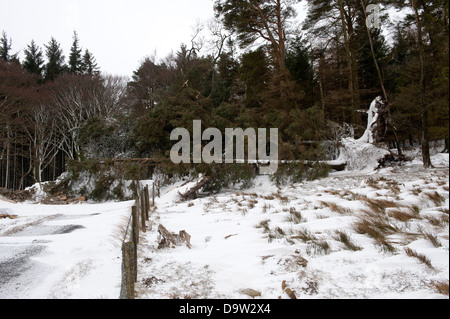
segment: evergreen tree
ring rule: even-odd
[[[100,69],[97,64],[96,61],[95,57],[93,56],[91,52],[89,52],[86,48],[82,61],[82,73],[88,75],[95,76],[100,74]]]
[[[287,108],[291,107],[292,101],[292,85],[288,70],[285,65],[287,36],[289,32],[288,23],[295,15],[294,5],[300,0],[260,0],[256,1],[250,0],[216,0],[214,8],[218,16],[221,16],[225,27],[231,31],[236,32],[241,47],[245,48],[262,40],[270,48],[267,52],[271,57],[271,63],[276,70],[273,74],[272,84],[274,89],[277,91],[283,106]]]
[[[65,65],[63,52],[61,48],[59,43],[52,37],[48,44],[45,45],[46,49],[46,54],[48,61],[45,67],[45,80],[54,80],[58,76],[62,74],[67,70],[67,66]]]
[[[245,85],[245,97],[244,104],[246,108],[258,107],[262,107],[266,96],[267,84],[269,82],[270,70],[268,62],[263,48],[260,48],[255,51],[249,52],[243,55],[241,61],[241,66],[240,70],[241,78]]]
[[[293,79],[303,90],[306,95],[302,104],[306,108],[313,107],[315,100],[314,84],[315,85],[314,73],[309,46],[306,41],[299,36],[287,51],[286,58],[286,65]]]
[[[12,55],[11,56],[12,42],[11,38],[8,39],[7,35],[5,31],[2,32],[2,36],[0,39],[0,59],[1,59],[7,62],[13,61],[17,61],[17,53]]]
[[[42,75],[44,62],[42,49],[38,47],[34,41],[33,39],[31,42],[27,47],[24,52],[25,54],[25,59],[23,63],[23,67],[26,71],[40,75]]]
[[[81,53],[82,51],[81,47],[79,45],[79,41],[78,36],[76,31],[74,31],[73,38],[73,43],[71,49],[71,51],[69,57],[69,72],[75,74],[81,74],[82,72],[83,62]]]

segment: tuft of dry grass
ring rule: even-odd
[[[272,197],[273,195],[276,199],[277,198],[284,204],[288,203],[289,201],[288,197],[284,196],[279,193],[272,193]]]
[[[299,224],[305,222],[305,221],[301,213],[302,212],[297,211],[294,207],[291,207],[289,210],[289,214],[286,218],[285,220],[294,224]]]
[[[388,216],[393,218],[402,222],[407,222],[412,219],[418,219],[418,216],[409,212],[406,212],[400,209],[393,209],[388,212]]]
[[[441,280],[442,281],[432,281],[430,285],[433,288],[440,294],[442,294],[448,296],[449,296],[449,283],[450,282]]]
[[[271,220],[267,219],[262,221],[257,225],[256,224],[255,228],[262,229],[263,229],[264,233],[268,233],[270,232],[270,228],[269,225],[270,221]]]
[[[338,230],[336,230],[334,236],[333,236],[335,240],[337,240],[343,243],[346,248],[347,249],[353,251],[358,251],[362,250],[362,248],[353,243],[350,237],[346,232]]]
[[[365,198],[361,198],[360,200],[373,211],[383,214],[385,213],[387,208],[398,208],[401,206],[400,205],[392,201],[383,199]]]
[[[314,240],[309,242],[306,250],[308,255],[326,255],[330,253],[331,252],[331,248],[329,244],[326,240],[320,239],[318,240]]]
[[[344,215],[352,213],[351,212],[351,210],[347,208],[341,206],[335,203],[331,202],[320,201],[320,204],[323,206],[328,208],[332,211],[341,214],[339,215]]]
[[[431,201],[437,206],[443,205],[442,204],[444,201],[445,203],[445,198],[436,191],[432,192],[425,192],[424,195],[427,199]]]
[[[357,221],[353,225],[353,229],[358,233],[367,235],[374,240],[375,245],[381,248],[385,252],[392,253],[396,251],[395,247],[388,241],[386,236],[394,233],[398,231],[397,228],[390,224],[387,217],[373,215],[374,213],[370,211],[367,212],[368,215],[359,217]]]
[[[428,240],[434,247],[438,248],[443,246],[442,245],[437,236],[429,232],[427,232],[422,230],[420,231],[426,240]]]
[[[424,255],[420,254],[408,247],[407,247],[404,249],[406,254],[410,257],[412,257],[418,259],[421,263],[425,264],[428,268],[433,269],[435,268],[432,265],[430,260]]]
[[[294,235],[289,238],[294,239],[298,239],[306,243],[310,241],[314,241],[317,240],[317,237],[307,229],[306,228],[302,228],[294,231]]]

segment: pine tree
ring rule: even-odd
[[[12,47],[12,41],[10,37],[9,40],[5,31],[2,32],[2,36],[0,39],[0,59],[1,59],[7,62],[13,61],[17,61],[17,53],[12,55],[10,54]]]
[[[34,41],[33,39],[31,42],[27,47],[24,52],[25,54],[25,60],[23,63],[23,67],[26,71],[40,75],[42,75],[44,62],[42,49],[38,47]]]
[[[80,46],[79,45],[79,41],[78,36],[76,31],[74,31],[73,38],[73,43],[71,49],[71,51],[69,57],[69,72],[75,74],[81,74],[82,72],[83,62],[81,54],[82,50]]]
[[[299,2],[299,0],[260,0],[256,1],[250,0],[216,0],[214,8],[218,16],[221,16],[225,27],[229,30],[235,32],[242,48],[248,47],[253,44],[262,40],[267,44],[270,49],[268,52],[272,58],[272,64],[276,70],[272,83],[278,92],[282,104],[287,108],[291,107],[292,101],[291,90],[292,84],[285,64],[286,52],[286,46],[289,20],[295,16],[295,11],[293,5]]]
[[[83,74],[94,76],[99,75],[100,73],[100,69],[97,64],[96,61],[95,57],[93,56],[91,52],[90,52],[86,49],[82,59],[82,65],[81,69]]]
[[[286,65],[294,81],[303,89],[305,96],[303,103],[302,102],[303,107],[308,108],[313,106],[315,101],[314,82],[314,72],[311,59],[310,48],[306,41],[299,36],[287,51],[286,58]]]
[[[64,62],[65,57],[59,43],[52,37],[48,44],[45,45],[46,49],[46,54],[48,61],[45,67],[45,80],[54,80],[58,76],[64,73],[68,69]]]

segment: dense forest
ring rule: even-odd
[[[0,38],[0,187],[18,190],[43,181],[54,180],[65,171],[68,162],[73,161],[137,158],[167,158],[174,142],[170,140],[170,132],[177,127],[192,129],[193,120],[201,119],[203,127],[215,127],[224,132],[227,127],[279,128],[279,159],[333,159],[339,138],[346,136],[360,137],[365,129],[369,104],[380,95],[387,106],[387,131],[382,140],[400,153],[407,147],[422,145],[424,167],[430,167],[429,143],[445,139],[445,151],[448,152],[449,130],[449,0],[379,0],[380,29],[365,24],[373,13],[365,11],[369,2],[365,0],[309,0],[306,20],[298,27],[295,0],[216,0],[214,6],[216,16],[203,27],[195,30],[189,44],[183,44],[172,54],[162,59],[146,57],[130,79],[104,74],[97,65],[94,55],[88,50],[83,50],[77,32],[73,33],[73,44],[67,60],[57,40],[53,38],[42,48],[33,41],[23,51],[24,57],[21,62],[5,29]],[[389,22],[388,10],[404,10],[404,18],[395,25]],[[392,40],[385,39],[382,30],[389,30]]]

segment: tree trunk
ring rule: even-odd
[[[432,166],[430,155],[429,146],[429,138],[428,115],[428,107],[425,100],[425,55],[421,22],[416,1],[415,0],[411,0],[411,5],[414,11],[417,29],[418,42],[419,48],[419,66],[420,70],[419,91],[419,100],[421,112],[421,118],[422,132],[421,136],[422,152],[422,158],[424,167],[428,168]]]
[[[353,66],[351,53],[350,46],[349,37],[346,19],[342,0],[338,0],[339,5],[340,15],[344,40],[348,73],[348,87],[351,97],[351,104],[350,117],[351,123],[356,123],[356,110],[357,108],[355,98],[355,90]]]

